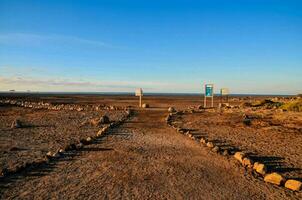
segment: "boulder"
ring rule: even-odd
[[[272,174],[268,174],[264,177],[264,181],[270,183],[277,185],[278,185],[280,186],[285,180],[280,174],[276,173],[270,173]]]
[[[243,163],[243,160],[246,155],[242,152],[237,152],[234,154],[234,158],[240,162],[241,163]]]
[[[255,162],[253,166],[253,169],[258,173],[264,176],[265,175],[267,170],[265,165],[261,163],[257,162]]]
[[[149,104],[144,104],[143,103],[142,108],[149,108],[150,107]]]
[[[285,187],[294,191],[300,191],[302,187],[302,182],[297,180],[289,179],[291,180],[287,180],[285,183]]]

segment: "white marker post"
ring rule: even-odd
[[[227,104],[228,103],[229,89],[227,88],[221,88],[220,92],[221,96],[221,103],[223,103],[223,97],[226,97]]]
[[[138,88],[140,89],[136,89],[135,94],[135,96],[139,96],[139,107],[142,107],[142,100],[143,92],[142,88]]]
[[[214,90],[214,84],[205,84],[204,87],[205,87],[204,102],[204,107],[205,109],[207,105],[206,101],[209,96],[212,100],[211,103],[211,107],[215,107],[213,106]]]

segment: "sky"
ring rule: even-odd
[[[203,93],[203,83],[213,83],[216,93],[221,88],[229,88],[230,92],[236,94],[293,94],[302,93],[302,0],[201,0],[197,1],[183,0],[135,0],[33,0],[0,0],[0,91],[7,91],[13,89],[17,91],[88,92],[134,92],[135,88],[143,88],[145,92],[176,92]]]

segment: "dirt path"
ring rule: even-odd
[[[16,198],[23,199],[112,199],[295,199],[299,199],[292,192],[266,184],[247,175],[234,162],[212,152],[184,136],[177,133],[166,125],[164,119],[167,113],[160,111],[150,111],[138,111],[133,118],[118,128],[112,130],[111,134],[94,144],[87,146],[83,150],[56,163],[50,164],[42,170],[32,172],[16,177],[1,187],[2,199],[12,199]]]

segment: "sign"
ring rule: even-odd
[[[221,88],[220,92],[222,97],[223,96],[229,95],[229,89],[227,88]]]
[[[208,97],[213,97],[213,87],[214,89],[213,84],[206,84],[205,87],[205,96]]]
[[[136,89],[135,94],[135,96],[143,96],[143,92],[142,88],[138,88],[140,89]]]

